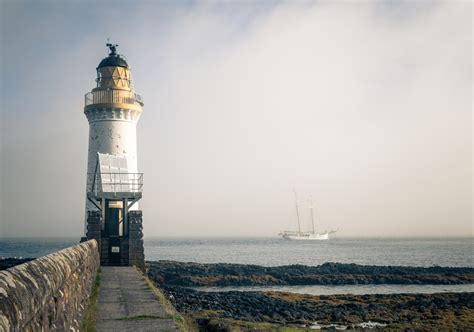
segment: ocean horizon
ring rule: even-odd
[[[379,237],[369,238],[339,237],[326,241],[290,241],[275,237],[208,237],[204,238],[192,237],[183,238],[173,237],[146,237],[144,241],[145,251],[145,259],[150,261],[165,260],[172,260],[184,262],[253,264],[267,266],[273,266],[299,264],[315,266],[328,262],[351,263],[363,265],[387,265],[428,267],[433,266],[474,267],[474,261],[472,253],[474,249],[474,242],[472,237],[447,238],[399,238]],[[47,238],[33,237],[10,237],[0,239],[0,257],[10,257],[37,258],[78,243],[79,237],[51,237]]]

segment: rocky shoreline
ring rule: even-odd
[[[22,264],[35,259],[36,258],[18,258],[14,257],[16,258],[0,258],[0,271],[5,270],[11,267]]]
[[[414,328],[426,330],[436,329],[466,329],[474,327],[474,293],[404,294],[346,295],[315,296],[300,294],[273,292],[202,292],[180,287],[165,287],[164,291],[172,300],[173,305],[181,312],[191,317],[204,330],[212,330],[218,325],[222,331],[239,322],[252,323],[249,325],[269,324],[273,327],[309,327],[315,324],[328,326],[335,325],[354,327],[363,323],[372,322],[391,328]]]
[[[246,291],[206,292],[189,289],[189,286],[306,285],[375,284],[469,284],[473,282],[474,268],[456,268],[434,267],[429,268],[365,266],[330,263],[315,267],[297,265],[277,267],[266,267],[251,265],[227,264],[206,264],[160,261],[148,263],[148,275],[169,297],[177,310],[191,318],[203,331],[258,330],[272,330],[281,328],[356,329],[375,328],[431,330],[435,329],[458,330],[472,330],[474,326],[474,293],[402,294],[342,295],[314,296],[310,295],[278,292],[252,292]]]
[[[459,284],[474,284],[474,268],[460,267],[427,267],[379,266],[369,266],[352,264],[332,263],[327,263],[317,266],[291,265],[286,266],[268,267],[254,265],[234,264],[209,264],[189,263],[170,261],[150,261],[148,265],[148,273],[158,284],[193,287],[198,286],[259,286],[282,285],[343,285],[366,284],[434,284],[438,285]]]

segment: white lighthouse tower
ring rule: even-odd
[[[93,238],[101,242],[101,260],[104,265],[130,265],[136,257],[136,251],[132,255],[132,245],[141,245],[136,241],[129,240],[140,240],[143,249],[141,229],[141,213],[138,209],[138,201],[141,197],[143,175],[138,173],[137,154],[137,143],[136,126],[142,112],[143,100],[135,91],[132,84],[130,68],[125,58],[117,53],[117,44],[107,44],[110,50],[109,55],[100,62],[97,68],[96,87],[86,94],[84,111],[89,123],[89,141],[88,154],[85,234],[88,239]]]

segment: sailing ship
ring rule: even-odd
[[[313,213],[314,208],[312,199],[310,197],[310,206],[309,206],[312,225],[312,231],[301,231],[301,227],[299,209],[297,196],[296,191],[294,191],[295,199],[296,213],[298,225],[298,231],[284,231],[279,234],[281,236],[285,239],[290,240],[329,240],[329,235],[335,233],[336,231],[315,232],[314,219],[314,211]]]

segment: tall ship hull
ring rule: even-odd
[[[296,233],[284,232],[280,234],[284,239],[291,240],[301,240],[305,241],[310,240],[329,240],[329,236],[330,232],[316,233],[302,233],[300,234]]]

